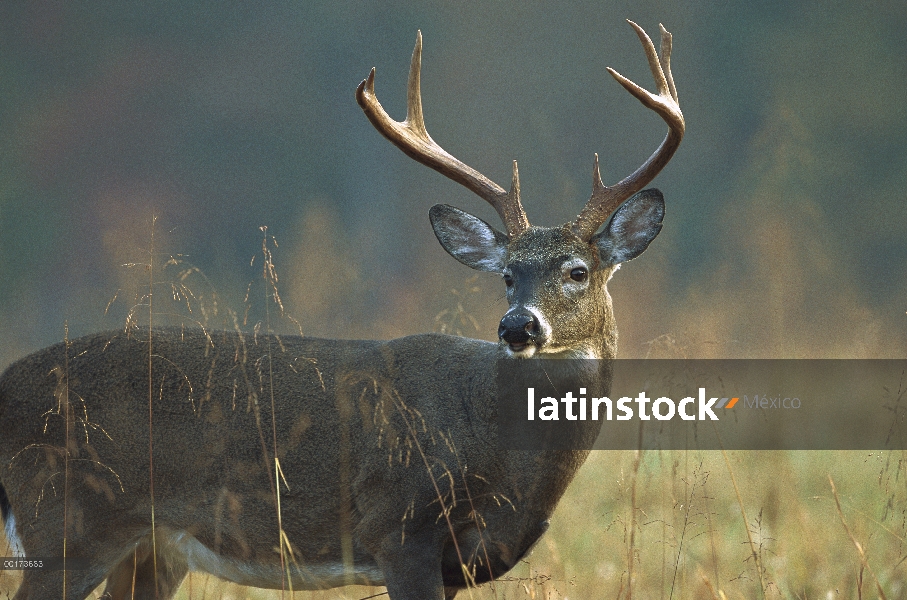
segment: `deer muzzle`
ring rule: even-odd
[[[539,340],[540,328],[539,320],[532,312],[524,308],[508,311],[501,320],[498,331],[499,338],[508,344],[512,352],[519,352],[525,349],[531,344],[537,344]]]

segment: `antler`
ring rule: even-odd
[[[583,240],[588,241],[621,203],[640,190],[654,178],[668,162],[681,142],[685,127],[683,115],[679,107],[677,93],[670,70],[671,34],[661,25],[660,57],[656,52],[653,43],[643,29],[632,21],[628,21],[636,31],[645,50],[658,93],[654,95],[608,67],[608,72],[628,91],[647,107],[655,111],[668,124],[669,132],[657,150],[633,173],[612,187],[605,186],[602,182],[599,170],[598,154],[595,155],[593,173],[593,189],[591,197],[572,225],[573,232]]]
[[[424,123],[420,87],[422,38],[419,30],[412,58],[407,93],[407,118],[402,122],[394,121],[383,108],[377,99],[374,89],[375,68],[372,69],[367,79],[361,82],[356,91],[356,99],[368,118],[378,131],[410,157],[468,188],[491,204],[500,216],[510,236],[514,237],[530,226],[520,201],[520,190],[517,164],[514,160],[511,188],[508,192],[486,177],[449,154],[429,136]]]

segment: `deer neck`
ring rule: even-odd
[[[589,340],[590,350],[588,358],[607,360],[615,359],[617,355],[618,332],[612,306],[612,300],[606,288],[604,291],[603,307],[602,312],[595,328]]]

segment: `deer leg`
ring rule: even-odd
[[[441,571],[441,553],[432,539],[422,540],[415,538],[407,538],[405,543],[401,545],[399,532],[385,539],[379,556],[375,556],[376,561],[383,572],[388,593],[389,600],[441,600],[453,597],[446,594]]]
[[[173,597],[188,572],[188,566],[184,556],[170,548],[158,548],[158,552],[156,568],[150,539],[146,538],[109,573],[104,593],[102,598],[112,600],[167,600]]]
[[[23,579],[12,600],[39,600],[54,598],[65,600],[83,600],[103,582],[107,569],[103,560],[97,560],[85,569],[56,570],[40,569],[27,569],[23,571]],[[26,556],[21,560],[38,560],[38,557],[62,557],[64,553],[62,542],[59,538],[51,537],[40,524],[36,527],[22,527],[17,530],[23,539],[19,541],[26,550]],[[84,557],[97,556],[97,545],[82,541],[75,541],[69,545],[67,555],[73,557]]]

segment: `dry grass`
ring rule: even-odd
[[[460,593],[465,598],[553,600],[571,598],[655,599],[816,598],[907,597],[907,452],[848,452],[594,451],[560,503],[549,530],[528,558],[495,584]],[[118,301],[127,298],[126,327],[148,320],[199,327],[251,329],[255,335],[277,329],[301,331],[299,324],[285,316],[277,287],[278,278],[271,253],[272,241],[264,230],[257,292],[251,283],[245,309],[237,313],[220,306],[217,294],[201,272],[176,255],[159,261],[157,276],[152,261],[125,265],[138,271],[131,289],[118,292]],[[246,588],[194,572],[185,579],[177,598],[189,600],[290,598],[307,599],[386,597],[383,588],[351,587],[315,592],[281,592]],[[473,278],[452,291],[452,308],[437,315],[438,330],[470,336],[479,327],[468,306],[477,289]],[[12,597],[21,577],[15,571],[0,571],[0,599]],[[652,343],[650,355],[676,355],[679,347],[669,335]],[[0,532],[0,556],[11,554]],[[275,464],[274,480],[279,480],[279,465]]]
[[[559,505],[549,530],[529,558],[496,584],[494,592],[487,584],[472,592],[473,599],[649,598],[653,599],[750,598],[899,598],[907,594],[907,455],[900,452],[728,452],[727,464],[720,452],[671,451],[642,453],[635,485],[635,509],[633,500],[634,452],[594,451]],[[186,578],[177,599],[280,599],[280,592],[244,588],[199,572]],[[348,587],[330,591],[285,593],[285,599],[359,599],[384,592],[382,588]],[[12,595],[20,577],[10,570],[0,572],[0,599]],[[737,499],[728,465],[737,481],[741,500]],[[5,540],[0,539],[0,555],[7,554]],[[631,555],[633,582],[628,581]],[[744,528],[744,509],[749,532]]]

